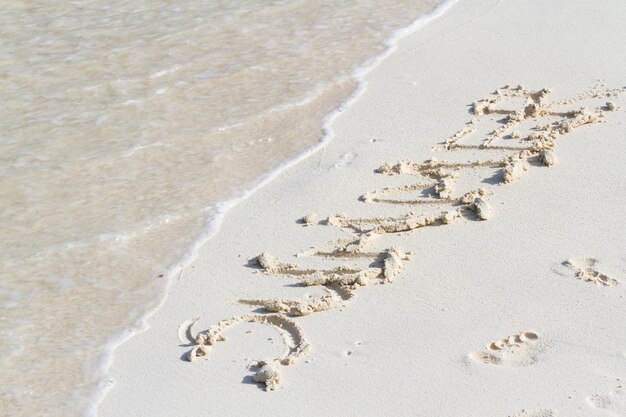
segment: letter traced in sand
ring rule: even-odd
[[[530,365],[536,362],[538,354],[546,347],[539,339],[538,335],[533,332],[523,332],[491,343],[483,350],[470,353],[469,357],[474,360],[485,364],[500,365],[508,367],[521,367]]]
[[[302,356],[306,355],[310,350],[310,346],[304,337],[302,330],[297,323],[290,319],[281,315],[248,315],[234,316],[230,319],[221,321],[206,330],[193,335],[193,327],[198,319],[189,320],[182,323],[179,329],[179,336],[182,342],[194,346],[187,354],[187,359],[191,362],[209,355],[212,346],[219,342],[226,340],[224,332],[230,328],[243,322],[256,323],[272,326],[280,332],[286,348],[281,356],[257,362],[254,367],[260,368],[254,376],[255,381],[266,383],[266,390],[273,390],[280,382],[280,373],[277,369],[279,365],[290,365],[294,363]]]
[[[381,257],[376,256],[375,260],[381,266],[362,269],[354,269],[343,266],[328,270],[315,270],[299,269],[296,265],[290,264],[287,268],[275,258],[271,256],[272,262],[268,263],[266,261],[270,255],[264,253],[257,258],[268,274],[277,275],[275,274],[289,275],[299,280],[302,286],[324,286],[326,291],[325,295],[315,300],[306,302],[289,300],[240,300],[241,303],[250,305],[261,306],[270,311],[290,312],[295,313],[289,315],[304,315],[319,311],[323,311],[341,305],[340,301],[346,301],[352,298],[353,292],[359,288],[370,284],[372,280],[378,279],[380,283],[392,282],[395,276],[399,275],[404,268],[405,262],[410,259],[412,252],[406,252],[397,246],[383,252]],[[306,314],[300,314],[301,309]]]
[[[310,301],[289,300],[283,299],[254,299],[250,300],[246,299],[238,300],[242,304],[261,307],[270,312],[283,313],[289,316],[303,316],[322,311],[331,309],[341,305],[341,299],[337,294],[326,288],[326,293],[322,296]]]
[[[351,236],[346,239],[340,239],[296,253],[296,257],[312,257],[322,261],[369,262],[368,268],[343,265],[328,268],[305,268],[293,263],[284,263],[266,251],[255,259],[266,274],[280,276],[297,281],[296,287],[323,287],[323,293],[316,298],[292,299],[265,297],[239,300],[239,304],[264,310],[265,314],[244,314],[221,322],[194,336],[191,329],[196,320],[190,320],[182,324],[178,335],[193,346],[187,357],[191,360],[206,356],[214,343],[224,340],[223,331],[239,322],[253,322],[274,326],[283,333],[287,350],[282,357],[257,362],[255,381],[265,383],[267,390],[273,390],[282,380],[279,366],[291,363],[311,350],[294,318],[339,308],[353,299],[355,291],[366,285],[391,283],[402,273],[412,254],[391,244],[382,250],[367,250],[381,239],[434,226],[451,224],[463,219],[471,221],[495,218],[493,206],[489,201],[495,187],[519,181],[534,167],[553,167],[556,163],[556,140],[580,127],[604,121],[606,111],[617,111],[619,107],[613,100],[626,90],[596,87],[569,99],[548,102],[549,89],[528,90],[521,86],[516,87],[504,86],[491,96],[472,103],[473,117],[465,126],[436,147],[434,151],[451,153],[472,152],[474,156],[463,162],[432,159],[419,163],[403,160],[394,164],[386,163],[374,171],[378,174],[391,176],[406,175],[412,178],[411,183],[366,193],[358,198],[365,203],[423,207],[424,211],[440,207],[437,212],[410,212],[386,217],[354,217],[341,213],[329,216],[326,221],[319,222],[316,215],[308,214],[297,221],[305,226],[324,225],[337,228]],[[471,358],[482,363],[509,366],[525,366],[535,362],[544,345],[533,332],[525,332],[490,344],[487,349],[469,354]],[[570,259],[580,278],[605,286],[616,285],[617,281],[596,271],[594,262]],[[496,118],[499,125],[477,143],[466,143],[478,132],[482,121]],[[476,172],[485,173],[484,182],[492,186],[470,189],[461,186],[464,173],[476,177]],[[593,110],[583,107],[566,110],[561,107],[579,104],[584,101],[602,100]],[[518,416],[551,416],[551,410],[540,414],[522,414]],[[485,159],[476,159],[476,152],[487,153]],[[504,103],[513,106],[505,109]]]
[[[562,263],[563,265],[575,271],[578,278],[584,281],[594,283],[599,286],[604,286],[609,287],[618,285],[619,281],[608,276],[602,273],[597,270],[598,260],[591,258],[572,258]]]

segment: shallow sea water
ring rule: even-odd
[[[16,416],[79,415],[85,411],[91,394],[101,379],[102,356],[114,334],[119,338],[160,302],[175,267],[202,238],[210,234],[225,207],[284,163],[322,140],[325,117],[357,89],[353,71],[386,49],[386,39],[440,2],[436,0],[382,2],[378,1],[142,1],[3,2],[0,24],[0,96],[4,107],[0,119],[0,371],[0,412]]]

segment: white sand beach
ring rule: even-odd
[[[289,169],[228,212],[218,233],[204,244],[170,287],[163,305],[148,320],[148,328],[118,347],[92,412],[101,417],[126,416],[385,416],[532,417],[626,416],[626,106],[625,3],[615,0],[598,2],[564,1],[462,0],[436,20],[400,41],[396,50],[365,76],[366,91],[332,121],[333,138],[324,148]]]

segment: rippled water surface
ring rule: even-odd
[[[0,115],[0,256],[2,276],[0,282],[0,411],[12,415],[77,415],[84,411],[90,394],[101,376],[96,372],[104,347],[113,334],[128,328],[157,303],[165,288],[168,269],[185,255],[215,217],[219,202],[231,199],[254,186],[260,177],[321,139],[324,116],[355,91],[354,69],[383,50],[390,35],[433,7],[439,0],[397,1],[136,1],[4,1],[0,15],[0,96],[4,107]]]

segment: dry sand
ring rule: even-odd
[[[110,373],[112,388],[99,406],[98,416],[310,415],[541,416],[626,416],[626,252],[626,148],[625,33],[626,7],[620,2],[466,1],[461,2],[442,17],[399,43],[399,49],[366,76],[368,90],[332,123],[336,138],[324,149],[286,172],[228,213],[219,234],[209,241],[173,285],[164,306],[150,319],[150,328],[117,349]]]

